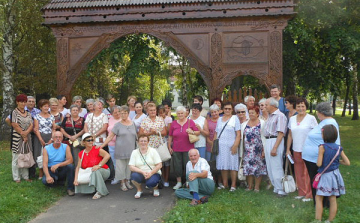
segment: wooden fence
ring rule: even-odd
[[[224,92],[223,97],[223,101],[231,101],[233,104],[244,103],[244,98],[247,96],[254,96],[255,98],[255,102],[257,102],[263,98],[265,98],[269,97],[268,94],[268,92],[265,93],[256,89],[249,88],[245,87],[243,87],[237,90],[236,89],[228,91],[226,95]]]

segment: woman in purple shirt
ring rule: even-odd
[[[194,148],[194,144],[190,143],[188,133],[194,134],[196,135],[200,135],[200,132],[193,121],[186,119],[186,109],[182,106],[177,106],[176,112],[178,120],[172,122],[169,133],[168,141],[168,145],[169,151],[173,155],[175,171],[175,175],[177,179],[177,184],[172,189],[178,189],[182,186],[181,179],[183,172],[183,170],[189,160],[188,155],[189,150]]]

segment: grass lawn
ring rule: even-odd
[[[305,223],[313,221],[315,217],[315,210],[312,202],[305,203],[301,201],[293,199],[297,196],[297,192],[291,194],[285,198],[277,198],[272,192],[265,189],[265,185],[263,182],[260,193],[247,192],[243,189],[239,189],[234,192],[216,190],[215,194],[210,198],[208,203],[194,207],[189,207],[190,200],[178,200],[176,206],[163,217],[166,222],[268,222],[266,223],[274,222],[285,223],[283,222]],[[341,166],[340,170],[344,179],[346,188],[346,194],[338,199],[338,212],[334,222],[360,222],[360,193],[360,181],[358,176],[360,176],[360,121],[351,121],[351,117],[341,118],[338,114],[336,118],[340,126],[341,141],[345,151],[351,162],[351,166]],[[324,211],[323,220],[326,220],[328,216],[328,210]]]
[[[11,153],[9,150],[9,142],[1,142],[0,145],[0,222],[9,223],[28,222],[41,212],[46,210],[50,205],[58,200],[66,194],[65,188],[48,188],[43,185],[40,180],[34,180],[30,183],[23,180],[19,184],[14,182],[12,179],[11,162]]]

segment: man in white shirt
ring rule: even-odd
[[[189,156],[190,162],[189,160],[186,166],[186,176],[189,188],[181,188],[176,190],[175,193],[179,198],[192,199],[190,205],[193,206],[204,203],[208,202],[208,197],[214,192],[215,186],[212,175],[210,171],[210,167],[206,159],[200,157],[199,151],[196,149],[191,149],[189,152]]]

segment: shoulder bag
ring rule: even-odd
[[[219,135],[220,136],[216,138],[218,139],[213,140],[213,144],[212,153],[216,155],[220,154],[219,153],[219,138],[220,138],[223,131],[228,123],[230,119],[229,119],[227,123],[226,121],[226,123],[222,129]]]
[[[158,183],[158,187],[159,189],[163,189],[164,185],[162,178],[160,176],[160,179]],[[139,152],[143,160],[150,169],[151,171],[152,169],[146,161],[139,148]]]
[[[42,169],[40,168],[43,168],[43,151],[44,147],[42,147],[41,151],[41,155],[37,157],[36,164],[37,162],[38,168]]]
[[[241,158],[239,168],[238,174],[238,178],[241,182],[242,181],[246,180],[246,176],[244,175],[244,171],[242,163],[243,163],[243,158]]]
[[[157,148],[156,149],[159,154],[162,161],[163,162],[165,162],[171,159],[171,155],[168,149],[167,143],[163,140],[160,130],[159,133],[160,138],[161,142],[161,145]]]
[[[194,143],[200,140],[199,136],[198,136],[194,134],[188,133],[190,143]],[[190,129],[190,117],[188,120],[188,129]]]
[[[339,154],[340,150],[341,147],[339,145],[339,150],[338,148],[337,152],[331,161],[321,173],[317,173],[314,178],[313,180],[312,187],[315,189],[319,188],[318,187],[319,182],[322,174],[325,173],[325,172],[330,166]]]
[[[85,153],[85,151],[84,149],[82,156],[80,164],[80,166],[78,174],[78,178],[77,180],[79,184],[89,184],[90,182],[90,178],[92,171],[92,167],[87,168],[85,169],[81,168],[82,161]]]
[[[284,177],[282,179],[282,186],[285,193],[291,193],[295,191],[296,191],[296,186],[295,181],[292,175],[292,170],[290,166],[289,167],[289,162],[288,158],[286,158],[285,171]],[[288,167],[290,170],[290,175],[287,175]]]
[[[82,138],[78,138],[74,141],[71,141],[69,138],[69,143],[73,145],[73,147],[76,147],[80,145],[81,139]],[[74,122],[71,116],[70,119],[74,133],[74,135],[76,135],[76,131],[74,126]]]
[[[18,154],[17,166],[20,168],[28,168],[32,167],[35,163],[32,152],[30,149],[27,149],[26,148],[26,144],[23,140],[22,142],[23,144],[22,148],[23,148],[19,155]],[[26,150],[27,150],[27,154],[26,151]]]

